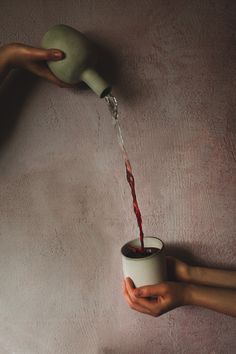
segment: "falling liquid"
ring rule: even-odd
[[[134,212],[136,216],[137,222],[139,228],[141,248],[135,248],[134,252],[144,252],[144,235],[142,227],[142,218],[137,199],[136,195],[135,186],[135,180],[132,171],[132,167],[130,162],[128,156],[127,152],[125,148],[122,134],[118,118],[118,104],[116,99],[112,94],[108,94],[105,98],[112,116],[113,122],[114,127],[116,131],[119,144],[122,150],[123,155],[125,163],[127,180],[130,186],[133,200],[133,204]]]

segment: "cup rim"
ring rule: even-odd
[[[165,247],[164,243],[160,238],[153,236],[145,236],[144,239],[147,238],[152,238],[156,239],[160,241],[163,247],[156,252],[146,257],[140,258],[132,258],[127,256],[123,254],[123,251],[127,245],[134,241],[139,240],[139,238],[135,238],[135,239],[129,241],[122,246],[120,251],[123,257],[130,260],[135,261],[144,261],[153,257],[159,254],[163,253]]]

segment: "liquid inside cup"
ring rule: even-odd
[[[134,258],[136,259],[141,258],[145,258],[157,253],[161,250],[160,249],[155,247],[145,247],[143,252],[140,248],[133,247],[131,246],[127,246],[122,249],[122,251],[123,255],[129,258]]]

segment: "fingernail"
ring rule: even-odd
[[[53,51],[53,56],[56,58],[60,59],[64,58],[64,53],[63,53],[59,51]]]

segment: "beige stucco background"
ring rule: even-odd
[[[180,308],[158,318],[147,317],[129,309],[122,296],[121,283],[122,279],[120,249],[123,243],[137,236],[138,232],[132,209],[129,187],[126,182],[123,162],[105,102],[88,90],[61,89],[25,74],[15,72],[0,90],[0,354],[162,354],[179,353],[234,354],[236,345],[235,319],[205,309],[192,307]],[[235,141],[236,7],[234,1],[169,1],[165,0],[121,1],[90,0],[84,1],[0,0],[0,43],[21,42],[37,46],[44,32],[54,24],[65,23],[85,32],[99,47],[104,58],[99,63],[106,78],[111,81],[120,105],[120,119],[126,144],[136,177],[137,193],[143,217],[145,235],[159,235],[167,245],[167,251],[195,263],[228,268],[235,268]]]

